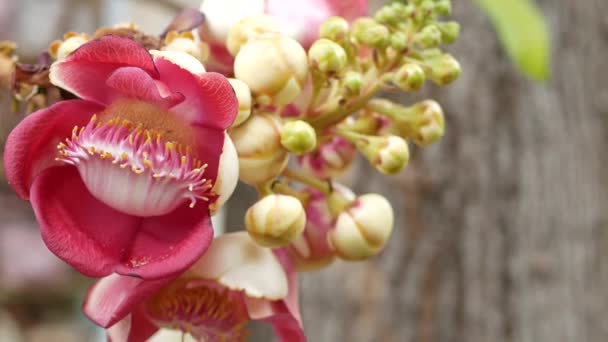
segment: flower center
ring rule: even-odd
[[[239,294],[228,289],[215,286],[199,285],[195,287],[188,287],[186,282],[179,283],[163,290],[145,303],[146,311],[151,320],[159,326],[181,330],[205,341],[244,341],[247,336],[245,326],[249,319],[245,305],[241,299]]]
[[[174,210],[186,200],[190,200],[190,207],[194,207],[198,199],[206,201],[215,194],[211,191],[213,186],[212,181],[203,177],[207,166],[193,156],[192,149],[177,142],[165,139],[165,132],[149,129],[144,126],[114,115],[110,120],[102,122],[94,115],[85,127],[74,127],[71,137],[58,145],[59,155],[57,160],[77,167],[84,183],[93,196],[102,202],[124,213],[143,217],[164,215]]]

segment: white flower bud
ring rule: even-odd
[[[286,105],[293,101],[301,92],[308,77],[308,67],[307,54],[300,44],[292,38],[276,33],[268,33],[250,40],[242,46],[235,59],[234,66],[235,76],[247,84],[256,97],[270,99],[267,104]]]
[[[238,100],[239,108],[237,116],[232,126],[235,127],[239,125],[248,119],[251,114],[252,106],[252,101],[251,92],[248,86],[243,82],[237,79],[230,78],[228,80],[233,88]]]
[[[360,260],[368,258],[380,252],[385,245],[392,232],[394,221],[393,209],[388,201],[384,197],[377,194],[368,194],[358,197],[352,206],[338,216],[335,228],[330,234],[331,243],[339,257],[348,260]]]
[[[233,56],[237,55],[241,47],[251,39],[270,32],[279,33],[281,28],[275,18],[269,15],[254,15],[256,16],[247,17],[238,22],[231,28],[227,38],[226,45],[229,51]]]
[[[205,62],[209,55],[209,48],[207,44],[196,40],[193,34],[189,31],[184,32],[177,34],[174,30],[167,35],[165,42],[166,45],[162,47],[162,51],[177,51],[184,52],[191,55],[201,62]]]
[[[242,19],[247,17],[264,13],[265,7],[265,0],[204,0],[200,6],[200,10],[205,15],[206,25],[214,41],[222,42],[226,42],[231,28]]]
[[[230,135],[235,145],[239,159],[239,167],[240,179],[247,184],[254,185],[269,181],[279,175],[283,170],[287,164],[289,154],[280,143],[281,135],[281,123],[275,116],[268,114],[256,114],[240,125],[230,130]]]
[[[262,246],[273,248],[281,247],[289,244],[297,237],[301,235],[304,229],[306,222],[306,217],[304,209],[300,201],[296,198],[292,196],[282,195],[268,195],[249,208],[245,216],[245,222],[246,228],[252,239]]]
[[[59,61],[64,59],[71,53],[90,40],[90,37],[86,34],[78,34],[73,32],[69,32],[64,35],[64,41],[55,41],[50,45],[49,50],[50,55],[54,58]]]
[[[349,137],[359,150],[377,170],[385,174],[395,174],[401,171],[407,164],[409,160],[409,149],[407,143],[403,138],[394,135],[382,136],[373,136],[351,133]]]

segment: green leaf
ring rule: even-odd
[[[549,36],[544,18],[532,0],[474,0],[489,16],[495,27],[501,41],[511,58],[523,73],[536,80],[543,81],[548,79],[550,72],[550,47]]]

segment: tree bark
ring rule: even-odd
[[[445,107],[447,134],[436,146],[414,150],[411,163],[401,176],[390,178],[379,175],[363,161],[358,162],[350,178],[357,193],[376,192],[387,196],[395,206],[396,226],[391,240],[382,255],[362,263],[337,263],[321,272],[301,275],[301,304],[308,341],[317,341],[522,342],[608,341],[608,325],[604,322],[608,310],[608,172],[602,167],[607,165],[608,129],[608,83],[603,79],[608,73],[608,1],[538,0],[552,31],[553,78],[545,85],[534,84],[516,72],[503,51],[487,18],[469,1],[454,1],[454,16],[463,26],[462,38],[449,50],[463,63],[463,77],[451,86],[441,89],[430,86],[419,96],[400,98],[406,104],[429,97],[436,99]],[[263,333],[257,340],[267,341]]]

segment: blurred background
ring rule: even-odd
[[[320,272],[301,275],[301,305],[308,341],[525,342],[608,341],[608,197],[608,81],[608,1],[536,0],[550,34],[536,41],[530,18],[497,16],[514,9],[526,0],[453,0],[454,18],[463,25],[459,42],[447,49],[463,64],[463,76],[451,86],[440,89],[429,84],[422,93],[397,99],[406,104],[432,97],[444,107],[447,123],[446,137],[431,147],[413,150],[410,166],[398,177],[381,176],[361,159],[343,181],[359,193],[376,192],[387,196],[394,205],[397,220],[392,239],[382,254],[365,263],[337,263]],[[75,274],[43,248],[29,205],[16,198],[4,180],[0,184],[0,341],[103,341],[103,336],[80,314],[80,303],[90,280]],[[0,40],[16,40],[22,60],[33,62],[38,54],[66,31],[94,32],[97,27],[133,21],[147,33],[159,33],[182,8],[200,6],[196,0],[47,0],[0,0]],[[227,207],[226,227],[239,230],[245,210],[257,198],[253,190],[241,186]],[[8,96],[1,95],[0,145],[19,117],[10,113]],[[255,326],[252,341],[271,341],[268,328]],[[538,54],[551,56],[550,64],[536,65]],[[544,40],[548,50],[538,51]]]

